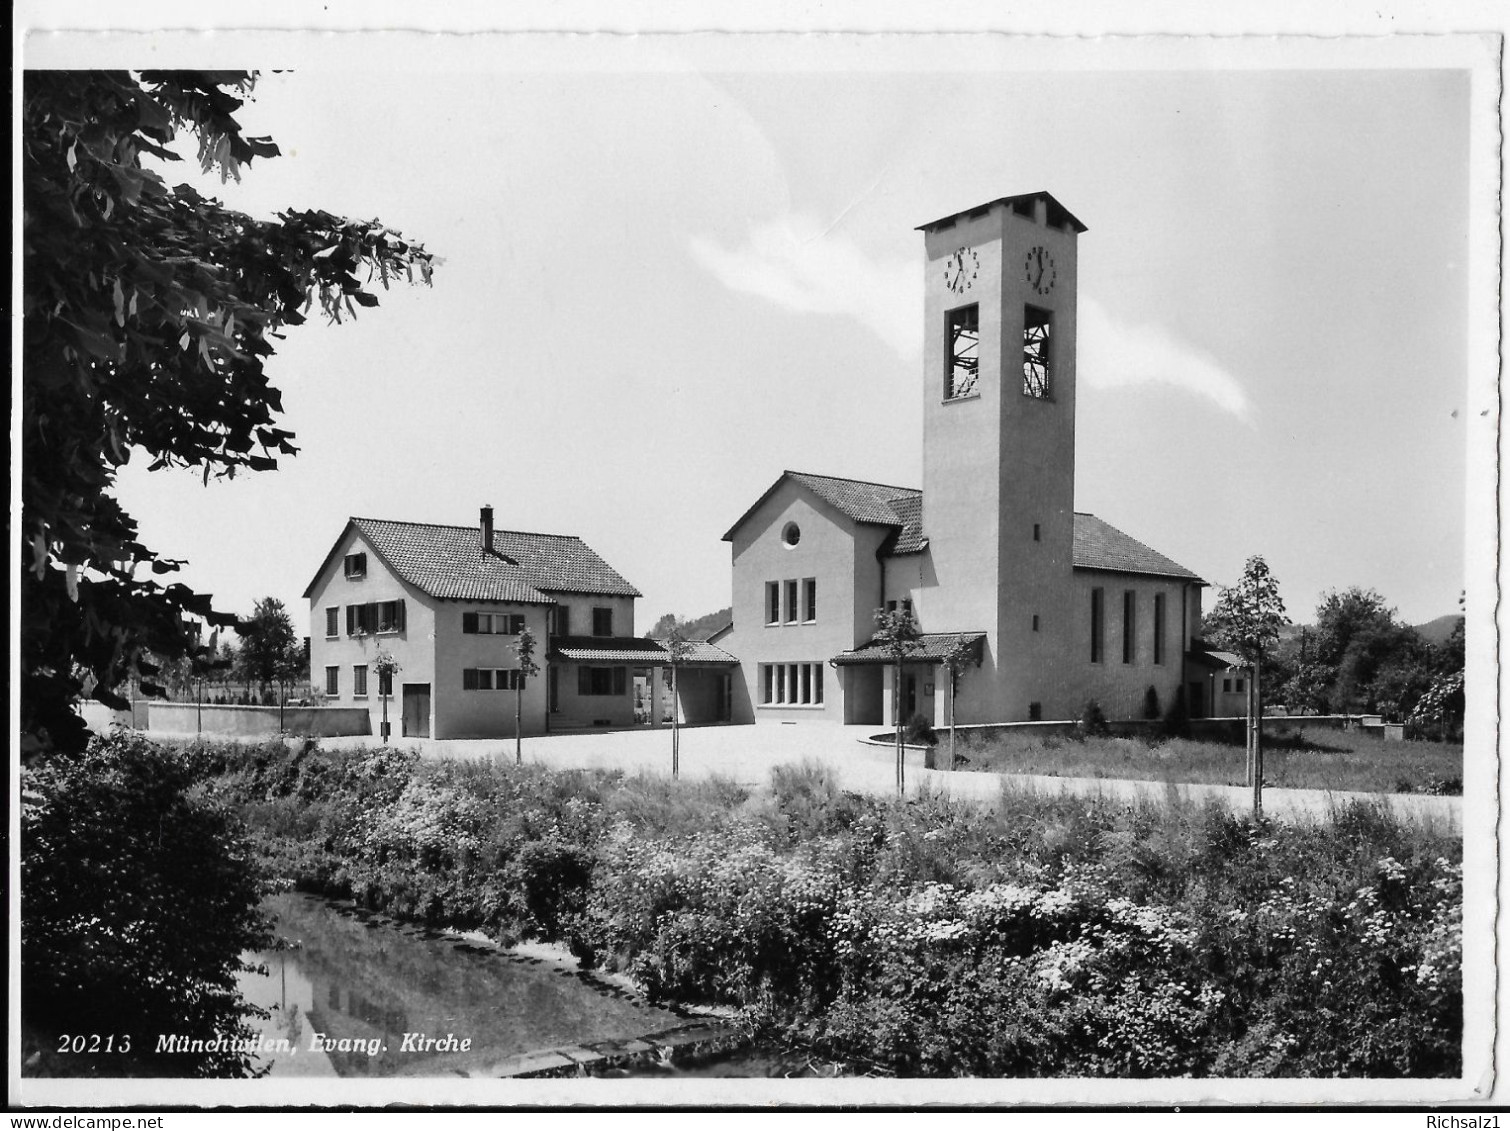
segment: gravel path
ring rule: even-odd
[[[750,785],[767,785],[774,766],[812,761],[827,766],[844,789],[881,796],[895,791],[894,747],[866,743],[875,726],[760,724],[756,725],[682,728],[680,740],[681,774],[689,778],[719,777]],[[906,774],[909,795],[922,791],[987,801],[995,799],[1004,785],[1039,792],[1133,799],[1138,796],[1167,797],[1171,790],[1197,805],[1214,796],[1239,811],[1251,806],[1251,790],[1241,787],[1110,779],[924,770],[921,751],[908,749]],[[607,768],[670,775],[671,733],[665,729],[566,733],[523,739],[523,761],[555,768]],[[1462,834],[1462,797],[1269,788],[1263,793],[1266,814],[1289,821],[1323,818],[1335,807],[1355,799],[1386,802],[1399,816]],[[512,740],[442,740],[400,739],[398,744],[419,749],[428,756],[513,759],[515,750]],[[327,746],[366,745],[375,741],[370,737],[321,740]]]

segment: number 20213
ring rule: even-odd
[[[123,1034],[118,1037],[114,1034],[102,1036],[98,1034],[82,1035],[70,1035],[65,1033],[59,1036],[58,1053],[110,1053],[114,1052],[127,1053],[131,1047],[131,1038],[129,1034]]]

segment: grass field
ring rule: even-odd
[[[1005,735],[959,745],[964,764],[959,769],[988,772],[1111,778],[1243,786],[1245,777],[1245,750],[1240,746],[1185,739],[1152,742],[1143,738]],[[1351,791],[1462,794],[1463,748],[1461,744],[1385,740],[1362,731],[1315,730],[1281,738],[1265,736],[1265,782],[1267,786]],[[947,753],[947,731],[938,733],[940,763]]]

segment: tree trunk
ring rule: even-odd
[[[672,774],[674,781],[679,775],[679,713],[677,668],[674,663],[671,668],[671,695],[673,750]]]
[[[1263,761],[1262,748],[1262,709],[1260,691],[1260,659],[1255,657],[1252,669],[1251,689],[1252,749],[1254,791],[1254,811],[1256,818],[1262,814]]]
[[[948,770],[953,771],[956,766],[956,734],[955,711],[955,694],[954,677],[952,672],[946,671],[945,675],[949,683],[949,728],[950,732]]]
[[[516,765],[522,765],[522,703],[523,679],[522,674],[516,686]]]
[[[899,797],[905,796],[905,769],[903,735],[903,723],[901,713],[902,666],[899,660],[895,670],[893,693],[893,709],[896,739],[896,777]]]

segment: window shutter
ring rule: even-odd
[[[396,608],[395,629],[403,632],[406,628],[406,603],[404,599],[400,599],[396,601]]]
[[[590,669],[583,667],[578,667],[578,694],[584,696],[592,694],[591,687]]]
[[[625,667],[615,667],[613,670],[613,695],[625,695],[627,687],[627,673]]]
[[[510,629],[512,634],[518,635],[523,632],[525,625],[525,617],[521,614],[516,614],[511,617],[511,622]]]
[[[462,619],[462,632],[465,634],[476,634],[478,631],[478,614],[474,612],[464,612]]]
[[[355,612],[356,606],[347,605],[346,608],[346,634],[350,636],[355,634],[356,626]]]
[[[474,690],[478,689],[477,669],[463,669],[463,690]]]

